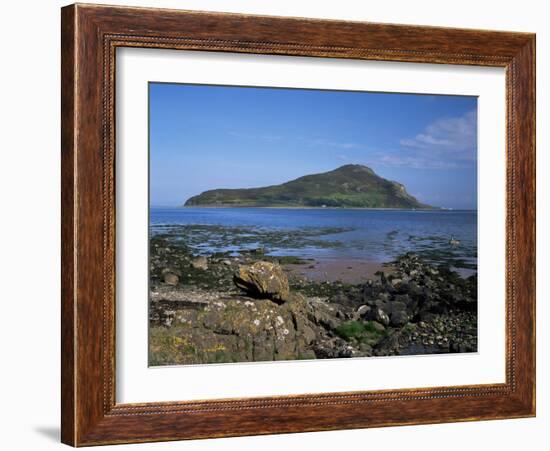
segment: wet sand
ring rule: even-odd
[[[386,266],[382,263],[362,260],[358,259],[327,259],[325,260],[317,260],[302,264],[288,264],[284,265],[285,270],[292,275],[307,279],[316,282],[322,282],[326,281],[333,282],[338,281],[351,284],[359,284],[367,281],[365,280],[374,278],[377,271],[383,271],[387,274],[392,272],[392,266]]]

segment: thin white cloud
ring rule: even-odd
[[[453,161],[443,161],[443,160],[427,158],[422,156],[415,156],[388,154],[383,155],[379,155],[370,160],[370,164],[377,166],[394,167],[404,167],[416,169],[449,169],[463,167],[463,165]]]
[[[400,140],[400,144],[406,146],[411,147],[415,147],[426,148],[433,145],[440,146],[451,146],[454,144],[453,141],[446,139],[438,139],[431,135],[422,134],[418,134],[415,138],[411,139],[404,139]]]
[[[466,113],[460,117],[440,119],[427,126],[423,132],[418,134],[412,138],[405,138],[400,140],[401,146],[409,148],[431,151],[432,156],[445,156],[449,158],[456,159],[472,160],[476,158],[477,138],[477,115],[475,110]]]

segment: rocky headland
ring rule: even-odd
[[[369,167],[357,164],[348,164],[328,172],[306,175],[290,181],[277,185],[255,188],[231,189],[214,189],[203,192],[188,199],[185,203],[184,207],[269,207],[302,208],[306,207],[361,208],[420,209],[432,209],[433,207],[420,202],[406,191],[405,186],[397,182],[388,180],[378,175]]]
[[[447,266],[430,264],[415,254],[408,253],[397,258],[380,271],[358,283],[312,280],[290,269],[298,266],[311,267],[313,262],[290,256],[269,256],[263,248],[198,256],[184,242],[160,234],[150,237],[150,336],[149,359],[151,365],[169,365],[402,355],[477,351],[477,276],[461,277]]]

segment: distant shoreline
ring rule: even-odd
[[[251,208],[274,209],[284,209],[307,210],[362,210],[385,211],[435,211],[440,212],[445,211],[449,212],[458,211],[477,211],[477,209],[452,209],[439,207],[427,208],[414,208],[378,207],[331,207],[301,206],[234,206],[222,205],[224,206],[216,205],[201,205],[189,206],[182,205],[178,206],[153,206],[150,208],[163,208],[186,209],[220,209],[229,208],[242,209]]]

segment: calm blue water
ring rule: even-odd
[[[310,258],[359,258],[374,261],[385,262],[408,251],[417,252],[434,263],[454,262],[453,266],[474,268],[477,260],[477,211],[433,211],[313,209],[221,208],[154,208],[150,209],[150,227],[153,234],[172,230],[173,235],[179,234],[200,253],[209,253],[219,251],[237,251],[243,248],[265,247],[271,255],[294,255]],[[344,230],[337,233],[324,233],[328,229],[339,228]],[[460,241],[460,245],[450,245],[451,236]],[[273,242],[273,236],[279,237]]]

